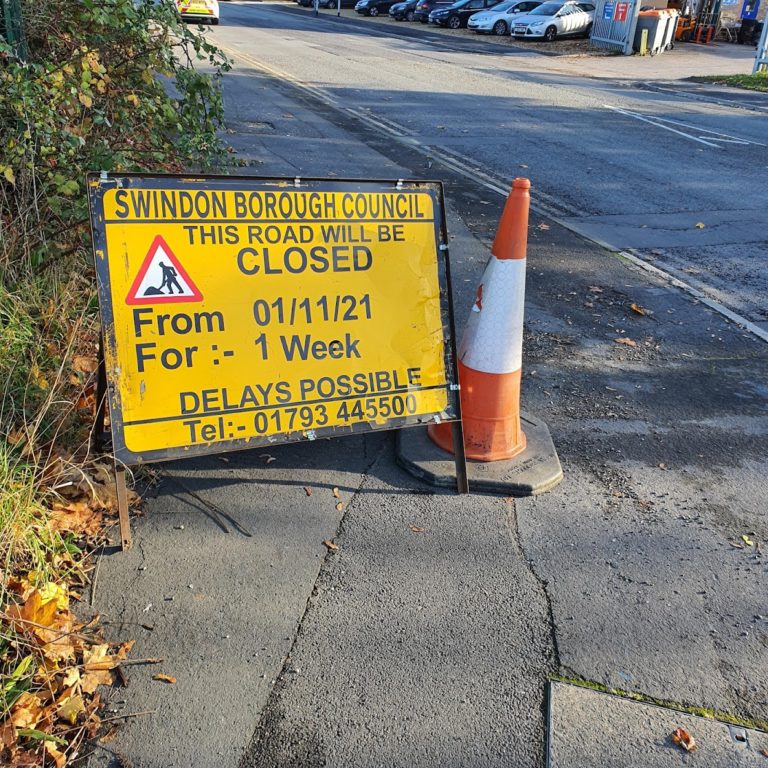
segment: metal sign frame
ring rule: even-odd
[[[422,425],[433,421],[436,414],[403,415],[378,423],[360,420],[344,426],[317,427],[312,430],[296,430],[283,433],[205,443],[134,453],[125,444],[123,415],[119,391],[113,373],[108,370],[104,352],[115,349],[115,319],[110,277],[110,263],[103,197],[111,189],[195,190],[248,191],[287,190],[367,193],[403,191],[428,193],[433,202],[436,264],[442,325],[447,419],[453,422],[458,491],[465,494],[468,490],[460,405],[453,301],[443,187],[440,181],[297,178],[211,175],[195,176],[147,174],[101,174],[88,174],[87,183],[102,325],[101,352],[99,363],[95,439],[102,447],[110,436],[116,471],[122,544],[125,549],[131,544],[124,476],[126,467],[187,457],[253,449],[265,446]],[[109,403],[110,431],[105,433],[106,403]],[[361,398],[350,394],[349,401]],[[382,393],[365,393],[371,397]],[[242,219],[246,223],[256,219]]]
[[[594,47],[617,51],[630,56],[633,51],[633,43],[641,4],[639,0],[596,0],[592,30],[590,34],[590,44]]]
[[[759,42],[757,47],[757,51],[753,68],[752,73],[756,74],[764,71],[768,71],[768,15],[766,15],[763,26]]]

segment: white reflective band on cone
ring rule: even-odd
[[[459,350],[459,358],[465,366],[477,371],[497,374],[510,373],[522,368],[522,334],[523,330],[526,259],[501,260],[492,258],[485,270],[481,285],[480,309],[474,304]]]

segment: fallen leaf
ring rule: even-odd
[[[308,497],[312,495],[312,488],[307,486],[304,486],[303,489],[306,494]]]
[[[748,546],[754,546],[754,541],[751,540],[747,534],[741,536],[742,541]]]
[[[334,487],[333,490],[333,496],[338,499],[340,496],[339,488],[338,487]]]
[[[343,508],[343,504],[342,502],[338,502],[335,506],[335,507],[337,511],[341,511]]]
[[[622,337],[614,339],[615,343],[625,345],[631,347],[636,347],[637,343],[633,340],[629,338],[625,337]]]
[[[152,679],[158,681],[165,682],[170,684],[174,684],[178,681],[175,677],[163,673],[158,673],[153,675]]]
[[[16,729],[34,728],[43,717],[42,693],[34,694],[24,692],[15,702],[12,709],[10,719]]]
[[[111,725],[105,734],[99,737],[99,742],[103,744],[109,743],[114,739],[117,734],[119,730],[117,726]]]
[[[323,541],[324,546],[326,546],[329,550],[334,551],[338,550],[340,548],[335,543],[328,539]]]
[[[57,609],[61,611],[67,610],[69,606],[68,594],[66,589],[62,586],[53,582],[48,582],[39,589],[43,605],[51,601],[55,601]]]
[[[121,660],[118,656],[109,654],[109,644],[99,644],[83,651],[83,667],[86,672],[103,671],[113,670],[119,664]]]
[[[54,760],[55,768],[65,768],[67,761],[66,754],[57,749],[51,742],[46,740],[45,743],[45,752]]]
[[[274,456],[267,454],[261,454],[260,453],[259,458],[263,459],[265,464],[269,464],[272,462],[278,460]]]
[[[0,748],[13,752],[16,748],[17,739],[16,730],[9,717],[0,727]]]
[[[131,641],[121,645],[115,654],[109,654],[109,644],[94,645],[91,649],[83,649],[83,668],[84,674],[82,678],[81,685],[83,693],[93,693],[99,685],[111,685],[114,681],[113,671],[126,657],[135,642]]]
[[[78,695],[70,695],[63,699],[59,704],[57,714],[63,719],[67,721],[72,725],[75,725],[78,715],[85,711],[85,707],[82,696]]]
[[[696,749],[696,745],[692,736],[685,730],[681,728],[677,728],[672,735],[672,739],[675,744],[681,746],[686,752],[694,752]]]
[[[27,441],[26,434],[19,430],[11,430],[6,436],[6,441],[15,446],[23,442]]]
[[[737,542],[729,542],[730,546],[734,548],[740,549],[744,550],[744,546],[741,543]]]
[[[632,303],[630,306],[630,309],[637,314],[641,316],[646,316],[648,311],[636,303]]]
[[[67,532],[81,534],[87,537],[95,537],[104,532],[104,515],[97,509],[92,508],[89,503],[79,501],[66,504],[55,503],[49,517],[49,523],[52,529],[57,532]]]
[[[69,610],[60,610],[59,590],[49,591],[47,601],[39,589],[34,589],[22,606],[16,605],[9,606],[6,613],[16,631],[22,634],[34,637],[47,660],[55,662],[75,659],[75,651],[71,637],[74,627],[74,618]]]
[[[72,362],[72,366],[75,371],[85,374],[90,374],[96,371],[98,367],[98,360],[94,357],[79,355],[74,355]]]
[[[76,667],[70,667],[67,671],[62,681],[62,685],[68,688],[74,686],[80,679],[80,670]]]
[[[409,525],[409,529],[413,532],[415,533],[419,533],[426,532],[427,529],[423,527],[413,525]]]
[[[702,222],[699,222],[695,224],[695,227],[698,229],[704,229],[706,225]]]
[[[668,470],[668,468],[666,464],[664,463],[659,463],[657,467],[663,470]]]

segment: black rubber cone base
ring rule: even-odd
[[[467,460],[467,469],[470,491],[482,491],[520,497],[540,494],[556,486],[563,479],[563,471],[546,423],[521,412],[522,427],[527,439],[526,449],[514,459],[490,462]],[[408,472],[430,484],[443,487],[456,487],[456,474],[454,457],[436,446],[428,437],[426,428],[417,427],[400,430],[397,435],[397,461]]]

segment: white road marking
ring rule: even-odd
[[[712,148],[723,149],[720,145],[711,142],[678,130],[655,120],[638,114],[633,112],[609,105],[602,105],[606,108],[618,113],[650,124],[696,142],[703,144]]]
[[[669,123],[675,125],[692,129],[697,131],[701,131],[709,135],[701,138],[707,138],[712,140],[723,141],[731,140],[735,143],[742,143],[760,146],[766,146],[765,144],[749,140],[729,134],[710,130],[679,121],[669,119],[656,116],[651,117],[656,121]]]
[[[269,66],[235,49],[219,44],[222,50],[280,81],[288,82],[298,90],[309,93],[322,102],[368,125],[380,133],[390,137],[430,158],[434,162],[450,169],[476,183],[507,198],[510,190],[509,182],[496,179],[488,173],[470,166],[459,157],[440,148],[434,148],[422,144],[413,136],[405,135],[409,130],[388,119],[389,126],[384,125],[375,118],[352,108],[345,108],[318,88],[306,84],[289,74]],[[539,199],[535,202],[531,199],[531,209],[546,216],[559,225],[622,257],[635,266],[662,278],[672,286],[682,290],[763,341],[768,342],[768,332],[711,298],[701,291],[680,280],[669,273],[647,262],[634,252],[620,249],[606,242],[593,238],[588,238],[561,219],[564,206],[548,195],[537,190],[536,195]],[[695,140],[699,139],[656,123],[658,126]],[[607,108],[622,112],[619,108],[603,105]],[[396,132],[394,125],[402,132]],[[542,197],[548,202],[542,203]],[[714,144],[709,146],[721,148]]]
[[[685,137],[694,141],[698,141],[712,147],[723,148],[719,145],[710,143],[714,141],[735,144],[744,145],[767,146],[764,144],[725,133],[714,131],[680,121],[661,117],[654,115],[642,115],[636,112],[605,104],[604,107],[621,114],[632,117]],[[691,129],[700,135],[696,136],[669,127],[671,125]]]
[[[714,140],[721,142],[747,146],[751,144],[754,143],[746,140],[736,139],[732,139],[716,137],[708,136],[699,136],[699,138],[705,139],[710,138],[714,138]]]

